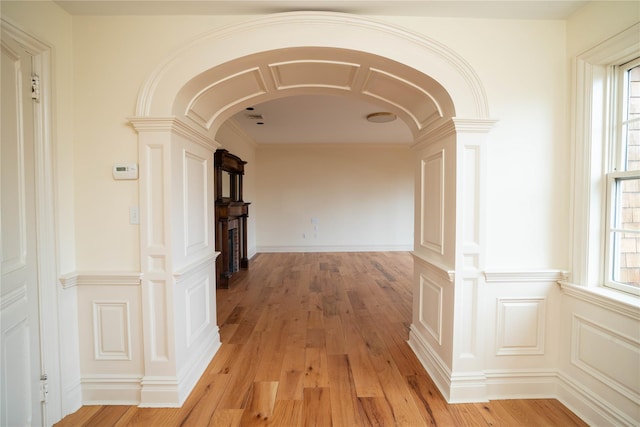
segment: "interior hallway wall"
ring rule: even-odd
[[[258,224],[258,251],[340,251],[363,250],[411,250],[413,246],[413,173],[410,148],[406,146],[346,145],[299,144],[293,145],[261,145],[258,150],[257,191],[259,209]]]

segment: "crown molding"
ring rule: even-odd
[[[207,149],[214,150],[222,146],[218,142],[176,117],[143,117],[136,116],[127,118],[138,133],[149,132],[170,132],[183,137],[202,146]]]

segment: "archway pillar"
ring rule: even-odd
[[[140,406],[159,407],[181,406],[220,346],[220,339],[216,319],[215,276],[214,221],[213,167],[213,153],[219,144],[174,117],[133,117],[130,121],[138,133],[139,161],[140,232],[141,300],[143,347],[140,398]]]
[[[408,342],[449,403],[487,401],[487,396],[483,345],[485,333],[481,319],[483,315],[482,292],[485,247],[484,220],[486,153],[487,135],[496,121],[492,120],[454,118],[428,134],[422,136],[413,147],[415,154],[415,187],[414,296],[413,319]]]

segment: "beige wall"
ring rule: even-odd
[[[491,136],[488,184],[488,228],[489,240],[488,265],[499,268],[527,265],[542,268],[566,268],[567,177],[564,173],[569,165],[567,157],[565,104],[567,64],[564,60],[564,22],[426,19],[391,17],[375,17],[393,24],[401,24],[450,46],[459,51],[478,73],[485,84],[492,114],[500,122]],[[135,182],[112,181],[110,173],[114,161],[136,161],[136,134],[126,123],[126,117],[133,113],[138,89],[151,70],[173,49],[198,34],[228,23],[244,21],[252,17],[93,17],[75,16],[73,20],[74,28],[76,91],[76,205],[79,268],[91,270],[113,269],[134,270],[138,268],[138,228],[128,224],[128,207],[137,201],[137,191]],[[274,210],[259,203],[268,196],[258,191],[252,211],[256,216],[257,247],[275,244],[272,218],[263,229],[259,218]],[[328,224],[320,218],[322,232],[317,239],[328,239],[326,245],[345,241],[325,235]],[[303,231],[302,222],[291,237],[286,239],[287,244],[294,244]],[[367,224],[360,221],[351,225],[359,228]],[[355,236],[371,235],[361,230]]]
[[[397,147],[369,145],[281,145],[260,146],[258,150],[257,191],[258,250],[301,250],[306,247],[315,250],[334,250],[373,249],[406,250],[413,246],[413,173],[410,149],[406,146]],[[317,224],[312,224],[312,218],[317,219]]]
[[[129,207],[138,205],[138,181],[117,181],[112,178],[112,167],[115,162],[138,162],[137,134],[127,121],[128,117],[134,116],[139,89],[154,67],[183,42],[213,26],[218,26],[234,19],[210,17],[84,17],[75,16],[73,20],[76,124],[75,128],[76,188],[76,223],[78,254],[77,260],[78,270],[97,271],[139,271],[139,226],[129,224]]]
[[[136,135],[125,119],[134,113],[138,91],[143,81],[170,52],[203,32],[226,25],[249,20],[252,16],[133,16],[117,17],[69,16],[51,3],[25,5],[2,6],[38,34],[47,29],[64,34],[67,39],[45,34],[51,43],[56,45],[57,95],[67,99],[75,92],[73,109],[68,102],[56,111],[55,125],[62,131],[58,158],[61,209],[68,209],[59,215],[64,243],[75,233],[77,258],[71,245],[61,243],[61,259],[75,259],[77,270],[135,270],[139,268],[138,227],[128,224],[128,207],[138,203],[137,182],[113,181],[110,170],[115,161],[137,161]],[[453,48],[469,62],[484,83],[493,117],[500,121],[491,135],[487,195],[488,267],[567,268],[567,259],[568,155],[566,110],[568,63],[565,50],[565,23],[561,21],[474,20],[375,16],[380,20],[405,27]],[[258,222],[256,234],[266,237],[272,230],[261,230]],[[73,29],[73,59],[70,48],[70,21]],[[69,126],[72,113],[75,117],[74,129]],[[257,202],[252,212],[261,212]],[[61,18],[43,22],[53,15]]]

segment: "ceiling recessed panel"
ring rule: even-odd
[[[359,65],[350,63],[319,60],[300,60],[298,61],[293,61],[270,64],[274,80],[277,88],[282,89],[306,87],[320,87],[349,90],[352,88]]]
[[[219,80],[208,86],[197,94],[188,105],[187,112],[187,116],[204,126],[208,128],[218,113],[244,100],[260,95],[265,94],[267,91],[264,79],[259,68],[252,68],[233,75],[221,80]]]
[[[384,101],[396,106],[404,111],[414,119],[418,128],[422,129],[442,116],[442,112],[440,107],[432,96],[424,89],[406,80],[392,74],[376,69],[371,69],[363,87],[363,93]]]

